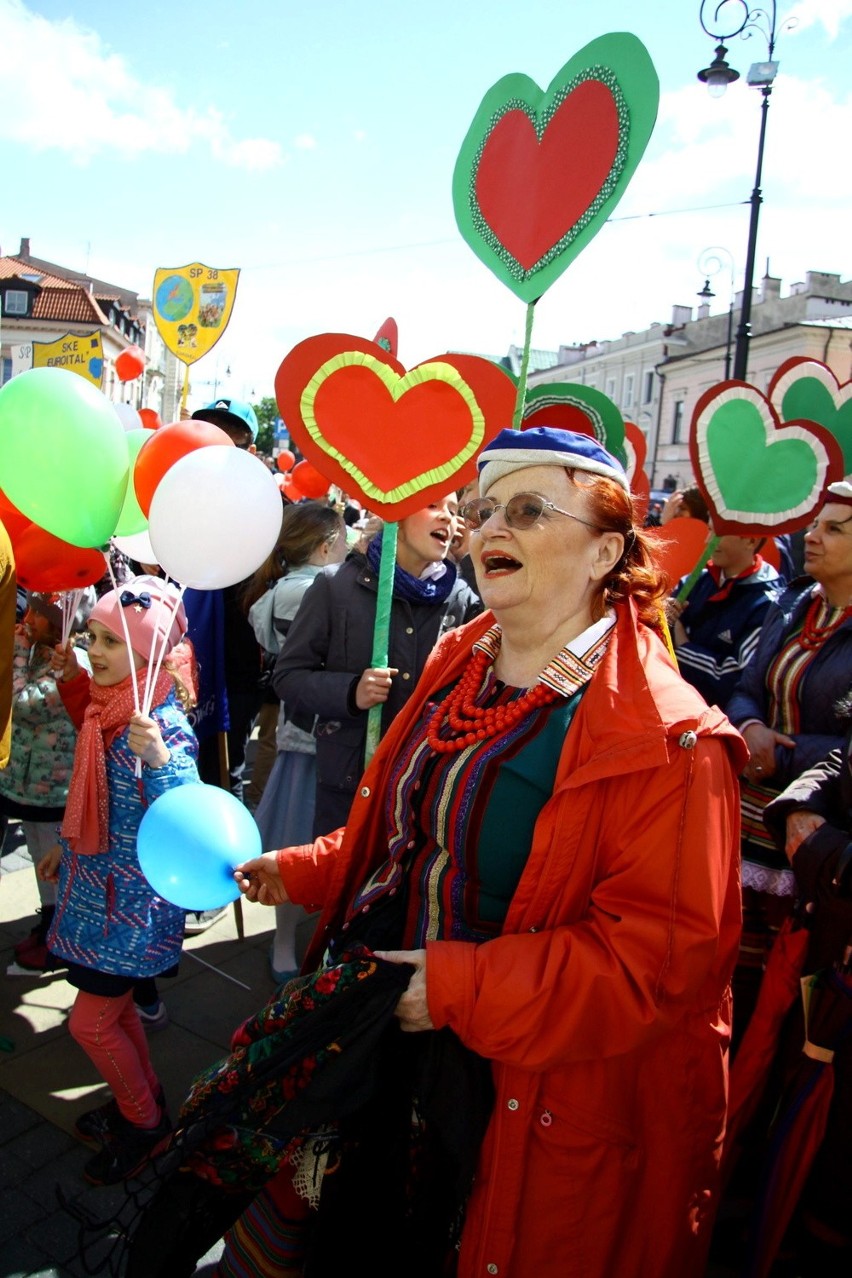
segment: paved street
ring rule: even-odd
[[[81,1278],[86,1272],[79,1256],[77,1225],[59,1203],[56,1189],[100,1218],[109,1217],[123,1199],[122,1189],[88,1187],[81,1170],[93,1151],[71,1135],[77,1115],[109,1096],[88,1060],[70,1037],[65,1023],[74,993],[61,973],[34,977],[5,976],[15,942],[27,934],[34,923],[38,892],[27,852],[13,848],[4,852],[0,880],[0,1036],[14,1044],[12,1051],[0,1050],[0,1278]],[[224,1053],[232,1029],[273,992],[266,961],[273,920],[270,912],[247,904],[244,909],[246,939],[238,940],[233,906],[207,931],[186,941],[179,976],[160,985],[171,1019],[167,1027],[149,1036],[152,1057],[166,1091],[173,1118],[194,1074]],[[215,1251],[199,1267],[198,1274],[210,1273]],[[197,959],[218,967],[225,976],[204,967]]]

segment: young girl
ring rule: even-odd
[[[252,604],[248,616],[263,651],[277,656],[306,590],[324,567],[342,562],[346,552],[345,527],[334,509],[315,500],[289,506],[284,512],[277,550],[284,574]],[[276,732],[277,755],[255,814],[264,849],[310,842],[314,822],[316,771],[316,739],[313,733],[313,715],[304,714],[295,722],[281,703]],[[270,972],[276,984],[284,983],[298,972],[295,950],[296,926],[306,916],[302,907],[286,904],[276,908],[276,930],[270,954]]]
[[[78,1136],[104,1144],[83,1170],[93,1184],[111,1184],[135,1174],[170,1128],[162,1090],[151,1064],[144,1032],[132,995],[134,982],[172,969],[180,956],[185,912],[154,894],[141,871],[136,849],[138,827],[148,805],[173,786],[199,780],[196,767],[197,745],[175,692],[173,675],[164,667],[155,680],[150,717],[134,711],[132,664],[141,696],[155,639],[158,651],[167,629],[166,656],[181,639],[187,623],[182,605],[170,623],[176,596],[173,588],[153,577],[134,578],[101,598],[89,618],[91,678],[79,670],[72,650],[57,652],[58,686],[71,715],[80,725],[61,843],[40,864],[41,877],[58,879],[56,908],[47,947],[68,965],[68,980],[79,990],[69,1020],[70,1031],[114,1093],[111,1102],[81,1116],[76,1125]],[[122,613],[130,636],[130,647],[125,643]],[[136,759],[142,760],[141,777],[135,775]]]
[[[57,826],[63,818],[77,734],[59,693],[52,664],[55,646],[62,638],[63,614],[60,594],[28,593],[27,610],[14,635],[12,725],[11,752],[8,766],[0,771],[0,844],[7,818],[19,818],[36,873],[40,903],[40,919],[30,934],[14,946],[16,966],[10,972],[23,975],[45,971],[52,965],[45,941],[53,915],[56,896],[55,885],[38,878],[38,865],[45,853],[55,846]],[[94,591],[86,591],[71,625],[74,631],[82,630],[95,598]]]

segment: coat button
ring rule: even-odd
[[[372,579],[370,576],[365,576],[364,579],[365,583],[370,583]]]
[[[495,1263],[491,1262],[486,1265],[487,1272],[491,1275],[495,1275],[499,1273],[499,1268]]]
[[[415,629],[411,626],[407,626],[406,629],[405,633],[409,635],[413,634]]]
[[[406,681],[410,680],[410,676],[411,677],[409,672],[403,672],[402,677],[403,680]]]
[[[683,748],[689,750],[693,749],[697,743],[698,738],[696,733],[692,731],[689,731],[682,734],[679,739],[679,745]]]
[[[519,1108],[519,1101],[514,1098],[510,1098],[507,1103],[507,1108],[511,1111],[517,1111]]]
[[[370,796],[371,792],[369,786],[363,786],[360,790],[360,795],[365,798]]]

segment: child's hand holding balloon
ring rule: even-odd
[[[155,720],[138,712],[133,712],[129,721],[128,745],[133,753],[151,768],[157,769],[169,762],[170,754],[163,740],[159,727]]]

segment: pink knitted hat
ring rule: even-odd
[[[187,628],[187,617],[176,587],[156,577],[145,575],[130,579],[118,588],[105,594],[97,603],[90,614],[89,621],[98,621],[122,641],[126,642],[122,613],[127,625],[131,648],[145,659],[149,660],[156,640],[159,646],[168,628],[168,639],[165,650],[165,656],[182,640]]]

